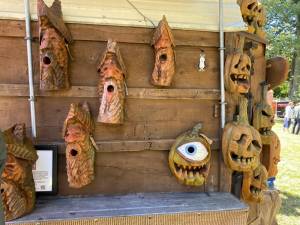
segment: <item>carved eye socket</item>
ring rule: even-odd
[[[78,151],[74,149],[71,149],[70,154],[75,157],[78,153]]]
[[[256,148],[261,149],[261,147],[258,141],[256,140],[252,140],[252,143]]]
[[[202,143],[198,142],[191,142],[182,145],[177,148],[178,153],[186,159],[190,161],[201,161],[203,160],[207,157],[208,153],[207,149],[206,148]]]
[[[254,177],[254,179],[259,180],[260,179],[260,175],[258,175]]]
[[[252,69],[251,68],[249,64],[248,63],[246,67],[247,69],[248,70]]]
[[[162,54],[162,56],[161,54],[159,58],[160,62],[164,62],[167,61],[167,55],[166,54]]]
[[[107,87],[107,91],[111,93],[114,91],[114,86],[112,85],[108,85]]]
[[[51,60],[48,56],[44,56],[43,59],[43,63],[47,65],[51,64]]]

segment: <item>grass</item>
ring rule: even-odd
[[[279,164],[279,172],[277,176],[275,186],[280,190],[282,199],[282,206],[278,215],[277,214],[278,224],[281,225],[300,225],[300,135],[291,134],[287,132],[283,132],[282,126],[282,122],[277,122],[273,129],[277,134],[280,138],[281,144],[281,161]]]

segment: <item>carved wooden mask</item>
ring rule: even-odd
[[[100,78],[98,88],[99,94],[101,98],[100,103],[100,107],[97,122],[109,124],[122,124],[124,120],[124,109],[126,90],[125,77],[126,79],[126,69],[121,56],[117,43],[108,39],[107,48],[98,66],[98,71]]]
[[[197,124],[192,130],[188,131],[176,138],[175,142],[172,146],[169,155],[169,166],[171,171],[180,183],[191,186],[199,186],[203,184],[208,175],[210,166],[211,151],[211,147],[212,141],[207,137],[204,134],[200,133],[201,128],[201,124]]]
[[[260,158],[260,154],[262,150],[262,145],[260,135],[257,130],[253,127],[249,125],[248,121],[247,110],[247,99],[243,97],[240,97],[240,107],[239,116],[238,120],[227,124],[224,129],[222,140],[222,149],[224,161],[227,166],[231,169],[235,171],[245,172],[252,170],[258,166]]]
[[[156,29],[152,40],[150,45],[154,46],[155,52],[155,63],[153,73],[152,71],[151,83],[155,86],[167,87],[171,85],[172,80],[175,73],[175,53],[173,48],[175,47],[174,40],[171,29],[168,24],[165,15]]]
[[[245,172],[243,177],[242,194],[242,199],[246,202],[259,202],[262,200],[263,196],[263,191],[267,189],[267,183],[266,185],[267,177],[267,172],[266,168],[262,165],[260,164],[255,170],[247,172]]]
[[[67,171],[69,186],[75,188],[80,188],[91,183],[94,179],[94,171],[95,145],[93,139],[91,135],[94,128],[94,123],[90,114],[89,108],[86,102],[81,105],[77,104],[71,104],[70,110],[66,119],[64,123],[63,134],[67,146],[66,149],[66,157]]]
[[[226,58],[225,67],[225,75],[224,79],[226,91],[229,93],[236,94],[243,94],[248,93],[250,86],[251,61],[250,57],[247,54],[243,53],[236,52],[236,53],[229,54]]]
[[[262,162],[263,164],[266,168],[268,172],[268,177],[276,177],[278,170],[277,166],[280,161],[280,153],[281,149],[280,140],[276,133],[272,131],[270,131],[270,133],[266,136],[262,136],[263,149],[262,152]]]
[[[68,89],[70,86],[68,72],[68,53],[67,46],[72,40],[71,34],[65,25],[63,21],[62,16],[61,5],[59,0],[55,0],[50,8],[42,0],[37,0],[37,7],[39,22],[40,48],[40,89],[48,91]]]
[[[36,151],[33,146],[32,142],[26,137],[25,132],[25,124],[16,124],[11,128],[5,131],[4,132],[4,138],[7,148],[8,154],[7,159],[3,173],[2,172],[1,191],[2,199],[4,208],[5,218],[6,221],[12,220],[22,216],[32,211],[34,207],[35,203],[35,187],[33,179],[32,170],[32,166],[38,158]]]
[[[262,98],[261,102],[256,105],[254,109],[253,118],[253,124],[254,128],[258,130],[261,135],[269,135],[271,129],[275,122],[274,121],[274,114],[272,106],[267,103],[267,97],[268,85],[262,84],[263,89],[262,92]]]

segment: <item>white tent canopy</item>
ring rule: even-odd
[[[219,0],[61,0],[63,13],[65,22],[70,23],[92,24],[111,25],[125,26],[144,27],[153,27],[152,21],[156,26],[164,14],[172,28],[218,32],[219,28]],[[225,32],[246,30],[246,26],[243,21],[239,7],[235,0],[224,0],[224,28]],[[0,0],[0,19],[25,20],[24,11],[24,4],[22,0]],[[36,9],[36,0],[30,0],[32,19],[37,20]],[[52,3],[52,0],[44,0],[49,7]]]

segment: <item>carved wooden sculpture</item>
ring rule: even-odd
[[[69,79],[68,74],[68,53],[67,44],[72,43],[72,38],[70,33],[68,29],[65,25],[62,18],[61,4],[59,0],[55,0],[50,8],[45,4],[43,0],[37,0],[37,9],[39,21],[40,52],[40,89],[49,91],[67,89],[70,87]]]
[[[238,120],[227,124],[224,129],[222,140],[222,147],[223,157],[226,165],[232,170],[237,171],[244,172],[252,170],[258,166],[260,158],[260,154],[262,150],[262,145],[260,136],[257,130],[256,130],[251,126],[249,125],[247,111],[247,99],[243,97],[240,97],[240,108]]]
[[[152,71],[151,83],[155,86],[167,87],[171,85],[172,80],[175,73],[175,54],[174,49],[175,45],[174,40],[171,29],[169,26],[165,16],[163,18],[158,25],[156,29],[153,37],[151,43],[155,50],[155,63],[153,73]]]
[[[5,131],[4,132],[4,138],[7,148],[8,155],[4,170],[2,174],[1,190],[3,205],[5,216],[6,221],[12,220],[22,216],[32,211],[34,207],[35,203],[35,187],[33,179],[32,170],[32,166],[38,158],[36,151],[33,146],[31,141],[26,137],[24,124],[16,124],[11,128]]]
[[[249,33],[253,33],[264,39],[265,39],[266,35],[263,29],[264,24],[265,26],[266,21],[266,17],[264,8],[262,4],[257,0],[238,0],[238,5],[239,3],[240,7],[242,13],[243,19],[248,25],[248,31]]]
[[[224,78],[225,86],[227,92],[233,94],[243,94],[248,93],[250,86],[251,58],[240,50],[228,55],[226,58],[225,67],[225,74]]]
[[[211,149],[210,147],[212,143],[210,139],[200,132],[201,128],[201,124],[197,124],[192,130],[188,131],[177,137],[175,142],[172,146],[169,155],[169,165],[171,171],[178,180],[181,183],[192,186],[199,186],[203,184],[208,175],[210,166]]]
[[[267,84],[269,84],[269,89],[273,89],[281,84],[288,78],[289,66],[287,59],[280,57],[275,57],[267,60],[266,79]]]
[[[275,132],[271,131],[270,131],[268,135],[265,135],[261,136],[263,146],[262,155],[262,162],[265,167],[266,167],[268,173],[268,177],[276,177],[276,176],[278,172],[277,166],[280,161],[280,154],[281,148],[280,141],[278,137]]]
[[[124,64],[118,47],[116,42],[109,40],[107,44],[107,48],[105,52],[102,57],[98,66],[98,71],[100,78],[98,87],[98,91],[101,98],[98,118],[98,122],[109,124],[122,124],[124,120],[124,106],[126,91],[126,86],[125,82],[126,74],[126,69]]]
[[[262,86],[262,100],[254,107],[253,120],[253,124],[254,128],[258,130],[261,135],[268,135],[270,132],[275,122],[274,121],[274,113],[272,107],[272,106],[267,103],[267,97],[268,85],[267,85],[263,83]]]
[[[79,188],[84,186],[92,182],[94,178],[94,166],[95,150],[96,146],[94,141],[91,135],[94,128],[94,123],[90,114],[89,108],[86,102],[81,105],[77,104],[71,104],[69,113],[64,123],[63,134],[67,146],[66,149],[67,171],[69,186],[75,188]]]
[[[262,165],[260,164],[255,170],[247,172],[245,172],[243,177],[242,194],[242,199],[246,202],[259,202],[262,200],[263,196],[263,191],[267,189],[267,182],[266,184],[267,178],[267,172],[266,168]]]

